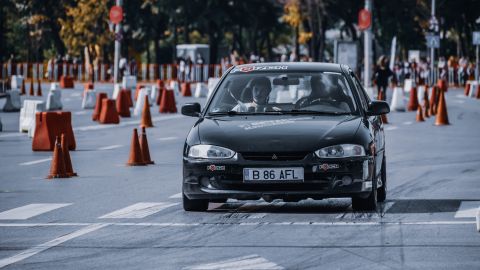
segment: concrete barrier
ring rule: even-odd
[[[3,109],[4,112],[16,112],[20,111],[21,107],[20,90],[16,89],[11,89],[13,90],[7,91],[6,96],[6,101],[4,106]]]
[[[45,110],[45,102],[40,100],[24,100],[23,105],[23,106],[20,111],[19,120],[19,132],[27,132],[31,133],[30,129],[34,129],[33,130],[34,133],[35,125],[35,116],[37,112],[44,112]]]
[[[220,79],[221,78],[209,78],[208,81],[208,95],[206,96],[210,97],[217,84],[219,83]]]
[[[112,99],[117,99],[118,95],[119,94],[121,89],[121,85],[117,83],[114,84],[114,89],[112,97]]]
[[[61,110],[63,107],[63,105],[61,101],[61,91],[57,89],[56,88],[54,83],[52,83],[52,87],[50,89],[47,97],[46,106],[46,110],[48,111],[57,110]]]
[[[122,82],[122,88],[129,89],[135,89],[137,84],[137,80],[135,76],[124,76]]]
[[[194,96],[197,98],[203,97],[207,97],[208,93],[208,86],[204,83],[198,82],[195,87],[195,91]]]
[[[24,79],[23,76],[19,75],[13,75],[11,79],[11,89],[20,89],[22,85]]]
[[[36,120],[35,124],[36,126],[32,142],[32,151],[53,151],[55,142],[55,137],[59,136],[63,133],[66,137],[69,150],[76,150],[76,144],[74,135],[71,123],[71,112],[40,112],[35,115]]]
[[[82,104],[82,109],[92,109],[95,107],[96,101],[96,91],[94,90],[90,90],[86,92],[85,92],[83,97]]]
[[[150,89],[145,87],[140,89],[139,92],[137,100],[135,104],[134,113],[132,113],[136,116],[141,115],[145,100],[145,96],[149,97],[148,98],[148,101],[150,106],[152,105],[152,101],[150,95]]]

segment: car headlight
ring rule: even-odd
[[[320,158],[337,158],[348,157],[365,156],[365,151],[364,147],[360,145],[348,144],[343,144],[339,145],[336,145],[323,148],[319,150],[315,151],[316,156]]]
[[[212,145],[194,145],[189,148],[188,155],[189,158],[210,159],[227,159],[231,158],[235,156],[236,152],[226,148],[218,146]]]

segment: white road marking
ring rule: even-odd
[[[456,103],[462,104],[465,103],[465,100],[454,100],[455,104]]]
[[[87,111],[78,111],[73,113],[75,114],[73,115],[84,115],[88,113]]]
[[[161,138],[157,138],[157,140],[161,141],[174,140],[178,138],[179,137],[163,137]]]
[[[71,98],[64,98],[64,101],[68,102],[72,100]]]
[[[177,193],[169,197],[171,199],[177,199],[182,198],[182,193]]]
[[[107,129],[111,128],[128,126],[133,125],[139,125],[140,123],[140,119],[136,119],[138,120],[123,121],[119,124],[101,125],[100,124],[87,126],[78,127],[73,129],[75,131],[83,131],[96,130]],[[152,118],[152,122],[158,122],[175,119],[185,117],[181,115],[172,115],[170,116],[160,116],[154,117]]]
[[[399,128],[396,126],[386,126],[388,127],[383,128],[388,131],[393,130],[395,130]]]
[[[20,133],[12,133],[2,134],[1,133],[0,138],[4,138],[15,137],[27,136],[27,133],[22,133],[18,132]]]
[[[233,269],[237,270],[256,269],[284,269],[284,268],[256,254],[251,254],[253,255],[249,255],[230,259],[216,262],[187,267],[182,269],[193,269],[191,270],[198,269],[210,270],[217,269]]]
[[[410,125],[414,122],[410,121],[405,121],[407,122],[403,122],[402,124],[406,125]]]
[[[20,166],[32,165],[36,164],[50,161],[53,158],[44,158],[46,159],[41,159],[27,162],[19,163]]]
[[[49,226],[53,227],[56,226],[60,227],[69,226],[83,226],[99,224],[103,224],[117,226],[136,226],[174,227],[193,226],[191,227],[206,226],[238,226],[236,225],[245,226],[322,226],[326,227],[343,226],[399,226],[408,225],[412,226],[425,225],[475,225],[477,221],[450,221],[423,221],[401,222],[366,222],[352,221],[348,222],[344,221],[324,222],[241,222],[237,223],[233,222],[205,223],[154,223],[156,222],[148,223],[128,223],[122,222],[116,223],[112,222],[108,223],[0,223],[0,227],[45,227]]]
[[[86,234],[97,230],[109,225],[107,224],[92,224],[92,225],[85,227],[81,229],[68,234],[62,236],[47,242],[30,248],[10,257],[0,260],[0,268],[10,265],[28,258],[35,255],[48,249],[59,245],[65,242]]]
[[[480,201],[462,201],[462,202],[454,217],[457,218],[475,218],[477,212],[480,206]]]
[[[99,217],[100,219],[111,218],[143,218],[156,213],[167,208],[179,204],[177,203],[166,203],[162,202],[158,203],[140,202],[142,203],[137,203],[129,206]]]
[[[74,97],[80,97],[81,95],[81,93],[72,93],[71,96]]]
[[[30,204],[20,207],[5,211],[0,213],[0,220],[24,220],[59,208],[61,208],[72,204],[70,203],[57,204],[53,203],[46,203],[44,204]]]
[[[118,148],[123,147],[123,145],[111,145],[109,146],[101,147],[96,150],[110,150]]]

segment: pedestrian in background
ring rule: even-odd
[[[387,96],[387,90],[389,78],[393,75],[393,73],[390,69],[387,62],[387,57],[383,55],[382,55],[377,62],[377,66],[374,73],[374,76],[377,87],[378,92],[378,96],[382,91],[383,95],[383,100],[386,100]]]

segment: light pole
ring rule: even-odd
[[[367,88],[371,86],[371,61],[372,39],[372,27],[371,25],[365,30],[364,35],[364,87]],[[372,13],[372,1],[374,0],[365,0],[365,9],[371,13]],[[370,24],[373,24],[373,19],[372,17],[372,23]]]
[[[430,59],[431,79],[431,85],[435,84],[434,83],[435,69],[434,61],[435,57],[435,49],[436,48],[432,47],[430,49]],[[436,22],[435,13],[435,0],[432,0],[431,9],[431,17],[430,26],[432,31],[435,32],[436,29],[434,28],[438,27],[438,23]]]
[[[115,39],[114,64],[114,83],[116,84],[118,81],[118,74],[119,66],[118,68],[119,62],[121,45],[119,35],[120,37],[121,29],[121,22],[117,23],[119,24],[115,24]],[[122,4],[122,0],[116,0],[116,4],[117,6],[121,6]]]

